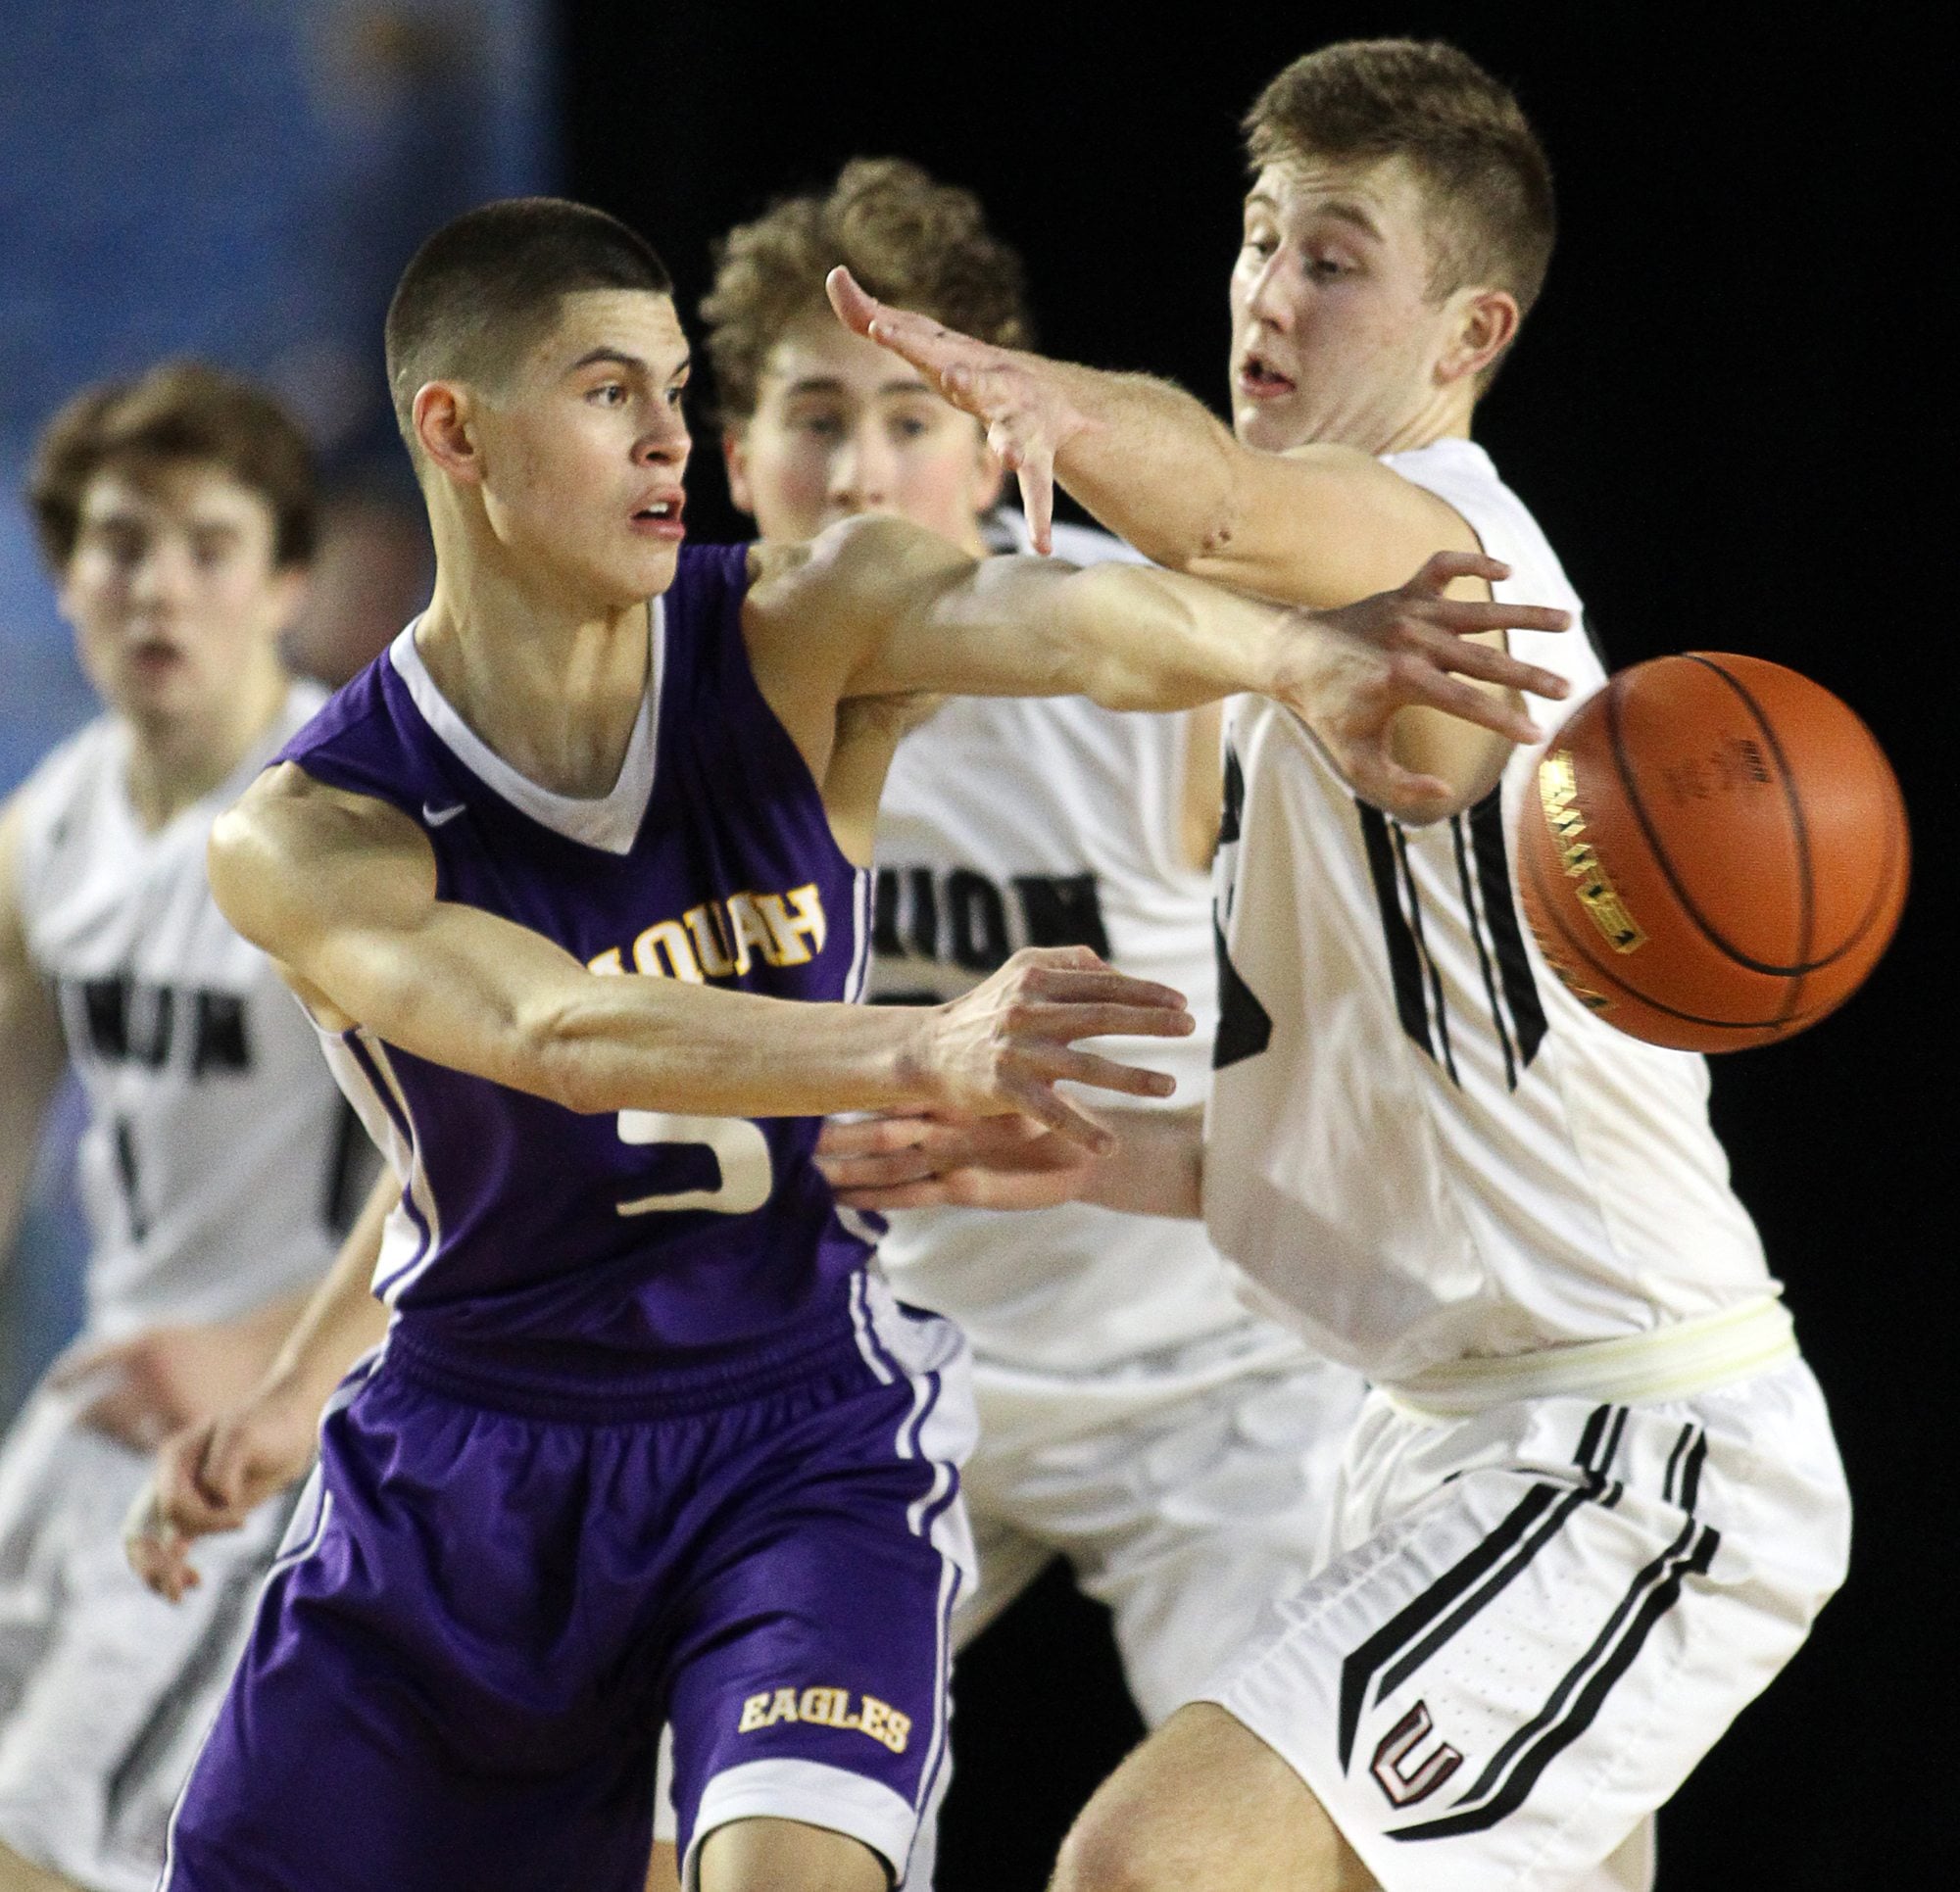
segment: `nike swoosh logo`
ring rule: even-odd
[[[437,809],[425,802],[422,805],[422,813],[425,823],[431,828],[439,828],[466,812],[467,804],[458,803],[443,809]]]

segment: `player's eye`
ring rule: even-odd
[[[1332,280],[1351,272],[1350,266],[1341,259],[1328,256],[1307,257],[1304,264],[1305,273],[1317,280]]]
[[[623,405],[627,398],[627,391],[623,383],[616,381],[610,381],[598,385],[588,391],[587,398],[592,404],[608,407],[617,407]]]
[[[840,415],[830,412],[811,411],[799,415],[792,423],[797,430],[823,442],[835,442],[843,437],[844,425]]]
[[[890,423],[890,431],[895,439],[906,442],[915,441],[925,436],[930,430],[930,424],[923,416],[915,414],[902,414],[893,417]]]

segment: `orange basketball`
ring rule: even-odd
[[[1894,934],[1908,881],[1909,834],[1896,779],[1873,737],[1847,705],[1795,671],[1751,656],[1693,653],[1646,661],[1621,672],[1569,718],[1544,753],[1518,834],[1517,874],[1524,909],[1544,956],[1575,995],[1621,1031],[1659,1045],[1710,1052],[1766,1043],[1800,1031],[1841,1004],[1867,977]]]

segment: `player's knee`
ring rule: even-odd
[[[1049,1892],[1169,1892],[1171,1880],[1164,1873],[1166,1863],[1162,1850],[1152,1843],[1148,1821],[1138,1821],[1101,1797],[1091,1802],[1064,1837]]]

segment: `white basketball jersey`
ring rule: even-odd
[[[1392,1383],[1463,1356],[1498,1356],[1643,1332],[1773,1293],[1755,1228],[1730,1189],[1726,1159],[1708,1124],[1705,1061],[1634,1042],[1586,1011],[1544,963],[1512,898],[1509,839],[1534,788],[1542,748],[1513,753],[1496,794],[1471,811],[1426,828],[1406,828],[1355,800],[1297,717],[1266,699],[1238,700],[1228,715],[1227,810],[1217,872],[1219,921],[1229,955],[1206,1141],[1203,1210],[1216,1245],[1247,1273],[1256,1303],[1283,1312],[1315,1346]],[[1511,572],[1498,598],[1567,607],[1576,621],[1566,634],[1510,634],[1513,653],[1573,681],[1567,704],[1533,703],[1536,720],[1553,726],[1604,682],[1571,587],[1538,526],[1475,444],[1447,439],[1385,462],[1450,505]]]
[[[204,857],[211,825],[325,699],[316,685],[294,684],[278,719],[228,780],[152,835],[140,828],[126,794],[127,730],[112,717],[95,720],[51,754],[24,784],[19,889],[28,951],[55,991],[71,1059],[84,1090],[89,1117],[80,1151],[81,1193],[93,1239],[87,1277],[88,1334],[109,1341],[160,1323],[220,1321],[319,1278],[329,1263],[345,1199],[370,1171],[367,1146],[320,1058],[315,1032],[265,955],[234,934],[210,896]]]
[[[884,1002],[938,1002],[965,993],[1023,946],[1089,944],[1124,971],[1170,985],[1188,995],[1200,1027],[1188,1041],[1105,1039],[1097,1050],[1176,1076],[1172,1108],[1201,1101],[1206,1090],[1215,982],[1208,878],[1178,857],[1187,727],[1183,716],[1109,712],[1083,699],[954,699],[901,745],[887,781],[877,829],[874,952],[868,995]],[[1085,1371],[1247,1322],[1227,1276],[1197,1223],[1126,1216],[1080,1203],[1016,1216],[957,1208],[895,1213],[879,1253],[901,1296],[957,1319],[982,1357],[1043,1371]],[[1093,529],[1056,526],[1055,555],[1077,564],[1142,559],[1126,545]],[[1023,517],[1005,509],[994,519],[1003,550],[1028,549]]]

